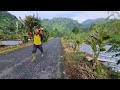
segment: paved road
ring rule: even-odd
[[[21,49],[11,52],[10,52],[6,54],[1,54],[0,57],[0,79],[64,79],[64,73],[63,75],[64,68],[63,61],[63,57],[60,56],[63,56],[63,51],[59,37],[55,39],[51,40],[43,45],[44,53],[44,57],[39,56],[41,55],[41,54],[39,50],[37,50],[37,56],[36,61],[32,63],[31,61],[32,57],[32,46]]]

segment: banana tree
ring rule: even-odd
[[[100,64],[98,60],[99,55],[101,51],[105,51],[105,48],[104,47],[107,43],[110,37],[111,36],[107,33],[109,32],[106,32],[102,26],[103,25],[96,25],[93,29],[89,36],[89,38],[85,40],[85,43],[90,45],[94,53],[93,62],[93,70],[94,70],[99,67],[96,66],[100,66]]]
[[[74,49],[74,51],[79,51],[80,49],[80,44],[82,44],[82,40],[83,41],[79,34],[73,34],[73,38],[75,46]]]
[[[28,38],[26,37],[28,37],[26,27],[24,20],[23,21],[21,17],[19,17],[19,19],[16,23],[16,29],[17,27],[16,32],[19,33],[20,40],[24,42],[28,42]],[[21,23],[23,31],[20,32],[19,30],[19,26]]]
[[[22,26],[23,24],[25,29],[25,24],[24,19],[23,21],[21,17],[19,17],[19,20],[22,24]]]
[[[66,43],[67,47],[74,48],[75,47],[74,42],[73,38],[74,40],[73,35],[75,35],[71,32],[67,32],[64,37],[64,39]]]
[[[21,40],[19,41],[23,41],[21,39],[21,35],[19,33],[19,20],[17,20],[16,23],[16,28],[15,32],[17,36],[18,34],[18,38]]]

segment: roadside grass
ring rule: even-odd
[[[93,56],[85,52],[75,52],[71,49],[68,46],[66,40],[65,41],[62,37],[61,42],[64,49],[64,60],[65,70],[65,74],[68,79],[120,79],[120,73],[113,71],[106,66],[101,63],[101,73],[99,74],[96,72],[100,70],[95,69],[97,70],[95,71],[93,71],[92,68],[92,62],[87,60],[85,57],[88,56],[92,57]]]

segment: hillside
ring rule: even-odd
[[[89,19],[80,24],[77,20],[75,20],[68,18],[64,18],[58,17],[60,18],[46,19],[42,19],[41,21],[41,25],[45,28],[52,32],[57,29],[59,33],[60,31],[61,33],[64,32],[70,31],[74,28],[72,27],[77,27],[81,30],[85,30],[91,26],[92,25],[98,22],[101,23],[105,21],[105,18],[91,19]],[[14,33],[16,28],[15,27],[15,23],[17,19],[16,16],[13,15],[6,11],[0,11],[0,34],[12,34]]]
[[[42,26],[47,28],[50,29],[54,30],[57,29],[61,32],[65,31],[63,30],[70,31],[74,28],[73,27],[77,26],[76,27],[80,28],[81,27],[81,23],[80,25],[77,20],[75,20],[67,18],[54,18],[50,20],[48,19],[43,19],[42,22]]]
[[[88,19],[82,23],[81,23],[83,27],[89,27],[94,24],[99,23],[103,23],[105,20],[105,18],[98,18],[96,19]]]
[[[13,15],[6,11],[0,11],[0,34],[4,34],[2,33],[6,34],[10,34],[11,31],[12,33],[15,29],[15,23],[17,19],[16,16]]]
[[[102,23],[105,19],[106,18],[91,19],[89,19],[80,24],[77,20],[75,20],[68,18],[64,18],[58,17],[60,18],[46,19],[41,20],[41,22],[42,26],[50,31],[51,29],[51,31],[57,29],[58,29],[59,32],[62,32],[71,31],[75,26],[82,30],[81,28],[89,28],[89,27],[97,22],[98,22]],[[16,16],[13,15],[6,11],[0,11],[0,34],[4,33],[5,34],[10,34],[14,33],[15,29],[15,23],[17,19]]]

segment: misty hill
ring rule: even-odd
[[[75,20],[68,18],[54,18],[50,20],[48,19],[43,19],[42,22],[42,26],[48,28],[49,29],[53,29],[51,30],[57,29],[61,32],[65,31],[63,30],[70,31],[74,28],[73,27],[77,26],[76,27],[80,28],[81,26],[80,22],[79,24],[77,20]]]
[[[95,19],[89,19],[85,21],[82,23],[81,23],[83,27],[89,27],[94,24],[99,23],[103,23],[105,20],[105,18],[99,18]]]

